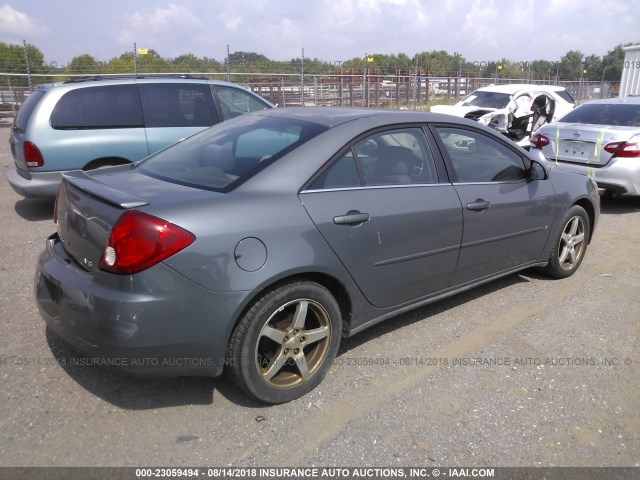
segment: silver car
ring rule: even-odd
[[[317,386],[331,366],[341,340],[393,316],[525,268],[541,267],[554,278],[570,277],[579,267],[599,218],[599,199],[595,183],[582,176],[556,170],[550,173],[515,144],[493,130],[466,119],[435,114],[331,108],[293,108],[250,113],[219,124],[135,164],[65,175],[56,201],[57,232],[49,238],[38,262],[35,284],[38,307],[50,329],[79,351],[98,359],[99,363],[137,374],[217,376],[226,370],[241,389],[266,403],[291,401]]]
[[[594,178],[601,189],[622,195],[640,195],[640,97],[627,97],[591,101],[581,105],[556,122],[542,127],[531,138],[531,147],[533,152],[538,151],[549,166],[560,166],[564,169]]]

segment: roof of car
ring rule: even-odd
[[[76,77],[61,83],[70,84],[77,83],[100,82],[110,82],[114,81],[118,82],[145,81],[165,81],[169,80],[182,81],[211,81],[215,83],[226,83],[226,82],[211,80],[205,77],[196,77],[185,74],[170,74],[148,75],[142,74],[138,75],[122,74],[116,74],[112,75],[93,75],[81,77]]]
[[[601,99],[592,100],[583,104],[621,104],[640,105],[640,96],[628,96],[626,97],[617,97]]]
[[[243,115],[271,116],[303,120],[326,126],[331,128],[344,123],[365,118],[376,118],[380,119],[380,125],[386,124],[414,122],[418,123],[427,122],[449,122],[472,125],[477,127],[477,122],[455,116],[433,113],[390,109],[386,110],[354,107],[289,107],[251,112]]]
[[[562,87],[553,85],[519,84],[503,84],[501,85],[491,85],[484,87],[478,88],[477,90],[481,91],[505,93],[509,94],[513,94],[520,91],[559,91],[566,90]]]
[[[247,88],[238,84],[221,80],[211,79],[203,77],[192,77],[188,75],[153,75],[149,76],[139,75],[125,75],[76,77],[68,81],[40,84],[34,88],[46,90],[56,87],[67,86],[71,89],[77,86],[82,87],[102,84],[106,85],[140,83],[181,83],[185,82],[204,83],[219,85],[228,85],[236,87]]]

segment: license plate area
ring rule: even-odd
[[[599,157],[595,152],[596,143],[590,142],[568,140],[562,142],[560,147],[559,156],[564,159],[580,163],[592,163],[598,165],[600,164]]]

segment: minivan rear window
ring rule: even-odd
[[[19,110],[15,120],[14,125],[18,130],[24,131],[26,128],[32,113],[39,101],[45,93],[45,90],[37,89],[30,94]]]
[[[640,104],[634,104],[592,103],[594,104],[584,104],[571,111],[559,121],[569,123],[620,126],[635,127],[640,127]]]
[[[109,86],[96,86],[72,90],[64,94],[53,109],[50,120],[51,126],[57,129],[89,129],[112,128],[135,128],[144,126],[141,105],[136,85],[111,85]]]

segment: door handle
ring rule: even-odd
[[[489,208],[490,208],[491,204],[489,201],[486,201],[482,199],[478,199],[474,202],[471,202],[466,205],[467,209],[475,211],[483,211]]]
[[[355,211],[351,211],[344,215],[334,217],[333,221],[337,225],[356,225],[364,223],[370,219],[370,215],[367,213],[362,213]]]

